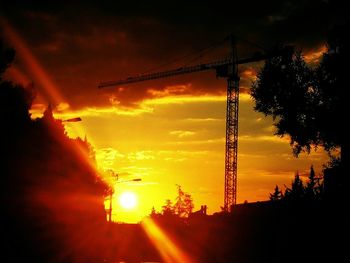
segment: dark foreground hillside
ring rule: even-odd
[[[217,214],[210,216],[200,215],[192,217],[185,221],[175,218],[160,217],[154,220],[155,223],[168,239],[156,239],[162,243],[171,241],[178,251],[188,256],[184,258],[193,262],[326,262],[339,262],[348,255],[346,248],[349,226],[349,216],[345,214],[345,209],[340,205],[323,202],[296,203],[274,202],[257,203],[238,205],[232,214]],[[156,261],[164,262],[164,255],[159,251],[159,247],[167,250],[166,244],[156,245],[144,230],[147,225],[117,225],[111,225],[109,234],[107,238],[109,245],[107,251],[109,261],[117,260],[131,262]]]

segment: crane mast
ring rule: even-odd
[[[225,155],[225,175],[224,198],[224,204],[223,209],[227,212],[231,211],[236,204],[237,196],[237,165],[238,143],[238,122],[239,100],[239,84],[238,65],[255,62],[279,56],[291,56],[293,52],[293,47],[289,46],[274,50],[268,53],[256,53],[254,56],[242,59],[238,59],[237,56],[236,41],[233,35],[229,35],[227,39],[230,44],[230,55],[227,57],[210,63],[206,63],[174,69],[166,71],[131,76],[121,80],[101,82],[97,87],[102,88],[158,79],[197,72],[205,71],[215,69],[217,77],[227,78],[227,93],[226,116],[226,132]]]
[[[232,36],[230,39],[231,55],[231,62],[228,66],[227,83],[226,126],[226,130],[225,161],[225,171],[224,194],[224,211],[230,211],[236,203],[237,191],[237,165],[238,143],[238,121],[239,99],[239,80],[237,64],[237,52],[235,42],[235,40]]]

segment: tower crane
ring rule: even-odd
[[[227,82],[226,126],[225,162],[224,204],[223,209],[227,212],[231,211],[236,203],[237,195],[237,164],[238,142],[238,122],[239,100],[239,82],[240,78],[238,72],[238,65],[256,62],[279,56],[290,56],[293,52],[293,48],[288,46],[268,52],[262,53],[255,53],[253,56],[239,59],[237,56],[236,39],[233,35],[229,35],[225,40],[229,41],[230,49],[230,53],[226,58],[217,60],[212,62],[182,67],[170,70],[145,74],[141,74],[114,81],[101,82],[98,86],[100,88],[112,87],[139,82],[152,80],[191,73],[212,70],[216,70],[216,77],[226,78]]]

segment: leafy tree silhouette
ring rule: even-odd
[[[162,215],[165,216],[173,216],[175,215],[175,211],[172,201],[169,199],[168,198],[165,202],[165,205],[162,206]]]
[[[176,199],[176,203],[175,203],[174,207],[176,214],[180,217],[188,217],[189,215],[193,210],[194,206],[192,198],[190,194],[188,193],[186,193],[182,190],[180,185],[177,185],[178,189],[178,195]]]
[[[276,135],[280,136],[289,135],[293,152],[296,156],[302,151],[310,152],[312,145],[322,146],[329,152],[336,148],[341,146],[342,158],[348,158],[347,149],[346,130],[343,115],[345,109],[343,101],[347,84],[347,75],[346,66],[349,60],[349,41],[346,36],[347,25],[337,27],[330,32],[327,42],[328,51],[323,54],[321,63],[315,67],[307,65],[301,53],[297,51],[292,58],[277,57],[266,61],[264,66],[259,73],[257,79],[253,84],[251,94],[255,102],[255,110],[272,116],[277,130]]]
[[[299,173],[297,172],[293,181],[292,180],[291,188],[287,187],[285,193],[282,192],[276,184],[276,186],[273,193],[270,193],[270,201],[283,200],[310,200],[308,201],[317,200],[323,200],[324,196],[323,183],[323,177],[317,177],[313,167],[311,164],[308,180],[305,186],[300,178]]]
[[[333,27],[329,32],[327,39],[327,50],[323,55],[319,64],[310,66],[306,63],[300,51],[296,52],[292,58],[279,57],[267,60],[264,66],[258,74],[258,78],[253,84],[251,94],[255,102],[255,110],[263,113],[272,117],[276,128],[276,135],[281,136],[288,135],[295,156],[304,151],[309,153],[312,147],[322,146],[329,153],[332,163],[325,172],[333,178],[325,175],[325,188],[328,192],[328,196],[337,195],[340,200],[349,200],[348,187],[350,179],[348,175],[349,167],[349,142],[344,114],[347,110],[345,106],[345,89],[348,85],[348,77],[347,66],[350,59],[350,47],[348,37],[349,23]]]
[[[318,181],[317,180],[313,166],[311,166],[309,175],[307,185],[306,183],[305,192],[305,198],[311,200],[316,199],[319,195]]]
[[[315,90],[317,91],[315,100],[318,102],[316,110],[318,114],[316,120],[316,128],[320,133],[320,138],[324,144],[326,149],[331,149],[341,145],[341,153],[342,163],[347,164],[349,160],[349,149],[348,144],[346,123],[343,114],[345,112],[345,89],[348,85],[348,72],[347,67],[350,56],[350,47],[348,37],[349,24],[344,25],[338,26],[329,31],[327,39],[327,52],[323,56],[321,62],[315,71]]]
[[[158,214],[154,208],[153,206],[150,216],[154,218],[158,218],[159,216],[163,216],[171,218],[175,216],[175,217],[180,218],[186,218],[192,213],[194,206],[192,198],[190,194],[185,192],[182,190],[180,185],[177,185],[178,194],[175,200],[175,204],[169,199],[166,200],[164,205],[162,206],[162,210],[160,214]]]
[[[155,208],[153,205],[150,215],[151,218],[157,218],[159,215],[155,209]]]
[[[292,181],[291,188],[287,188],[285,192],[285,199],[288,200],[300,200],[304,198],[305,192],[304,186],[302,180],[301,180],[298,172],[296,172],[294,180]]]
[[[283,194],[281,190],[279,188],[277,184],[276,186],[273,193],[271,194],[270,195],[270,200],[273,201],[281,200],[283,198]]]
[[[313,95],[309,88],[312,84],[312,71],[305,62],[300,52],[295,54],[293,58],[276,57],[267,61],[258,76],[257,81],[253,83],[251,94],[255,102],[255,110],[273,117],[275,127],[277,128],[276,135],[283,136],[287,134],[290,136],[294,154],[299,154],[302,149],[310,151],[311,144],[318,141],[312,125],[313,120],[312,116],[313,106],[310,99]]]

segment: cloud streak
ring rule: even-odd
[[[144,100],[174,96],[200,96],[209,95],[216,96],[225,95],[226,84],[224,80],[217,80],[214,72],[190,74],[186,76],[132,85],[114,89],[98,90],[96,85],[102,81],[117,79],[144,72],[152,68],[158,71],[216,59],[229,53],[224,46],[213,50],[215,56],[210,53],[200,53],[196,52],[222,39],[231,32],[235,32],[239,40],[238,44],[239,56],[244,57],[252,54],[259,48],[243,40],[247,39],[267,48],[271,48],[277,43],[290,43],[310,50],[306,57],[314,62],[318,60],[321,45],[328,26],[342,19],[343,7],[326,1],[305,1],[292,4],[288,1],[271,0],[266,2],[254,1],[250,4],[243,2],[235,3],[237,10],[249,10],[250,17],[240,11],[234,16],[226,10],[203,4],[199,6],[193,3],[186,3],[186,10],[177,6],[163,9],[159,6],[151,3],[137,5],[143,9],[136,8],[127,3],[101,2],[93,4],[79,2],[68,5],[61,3],[50,3],[15,5],[10,2],[3,3],[3,15],[19,33],[35,56],[37,61],[52,79],[47,81],[43,78],[35,79],[33,72],[28,72],[28,77],[40,89],[48,84],[57,86],[63,98],[69,98],[69,103],[74,110],[89,107],[107,107],[116,102],[123,106],[136,107]],[[241,68],[241,85],[247,90],[254,79],[257,65],[247,65]],[[16,67],[27,63],[18,58]],[[311,13],[314,19],[309,19]],[[291,29],[286,32],[285,28]]]

